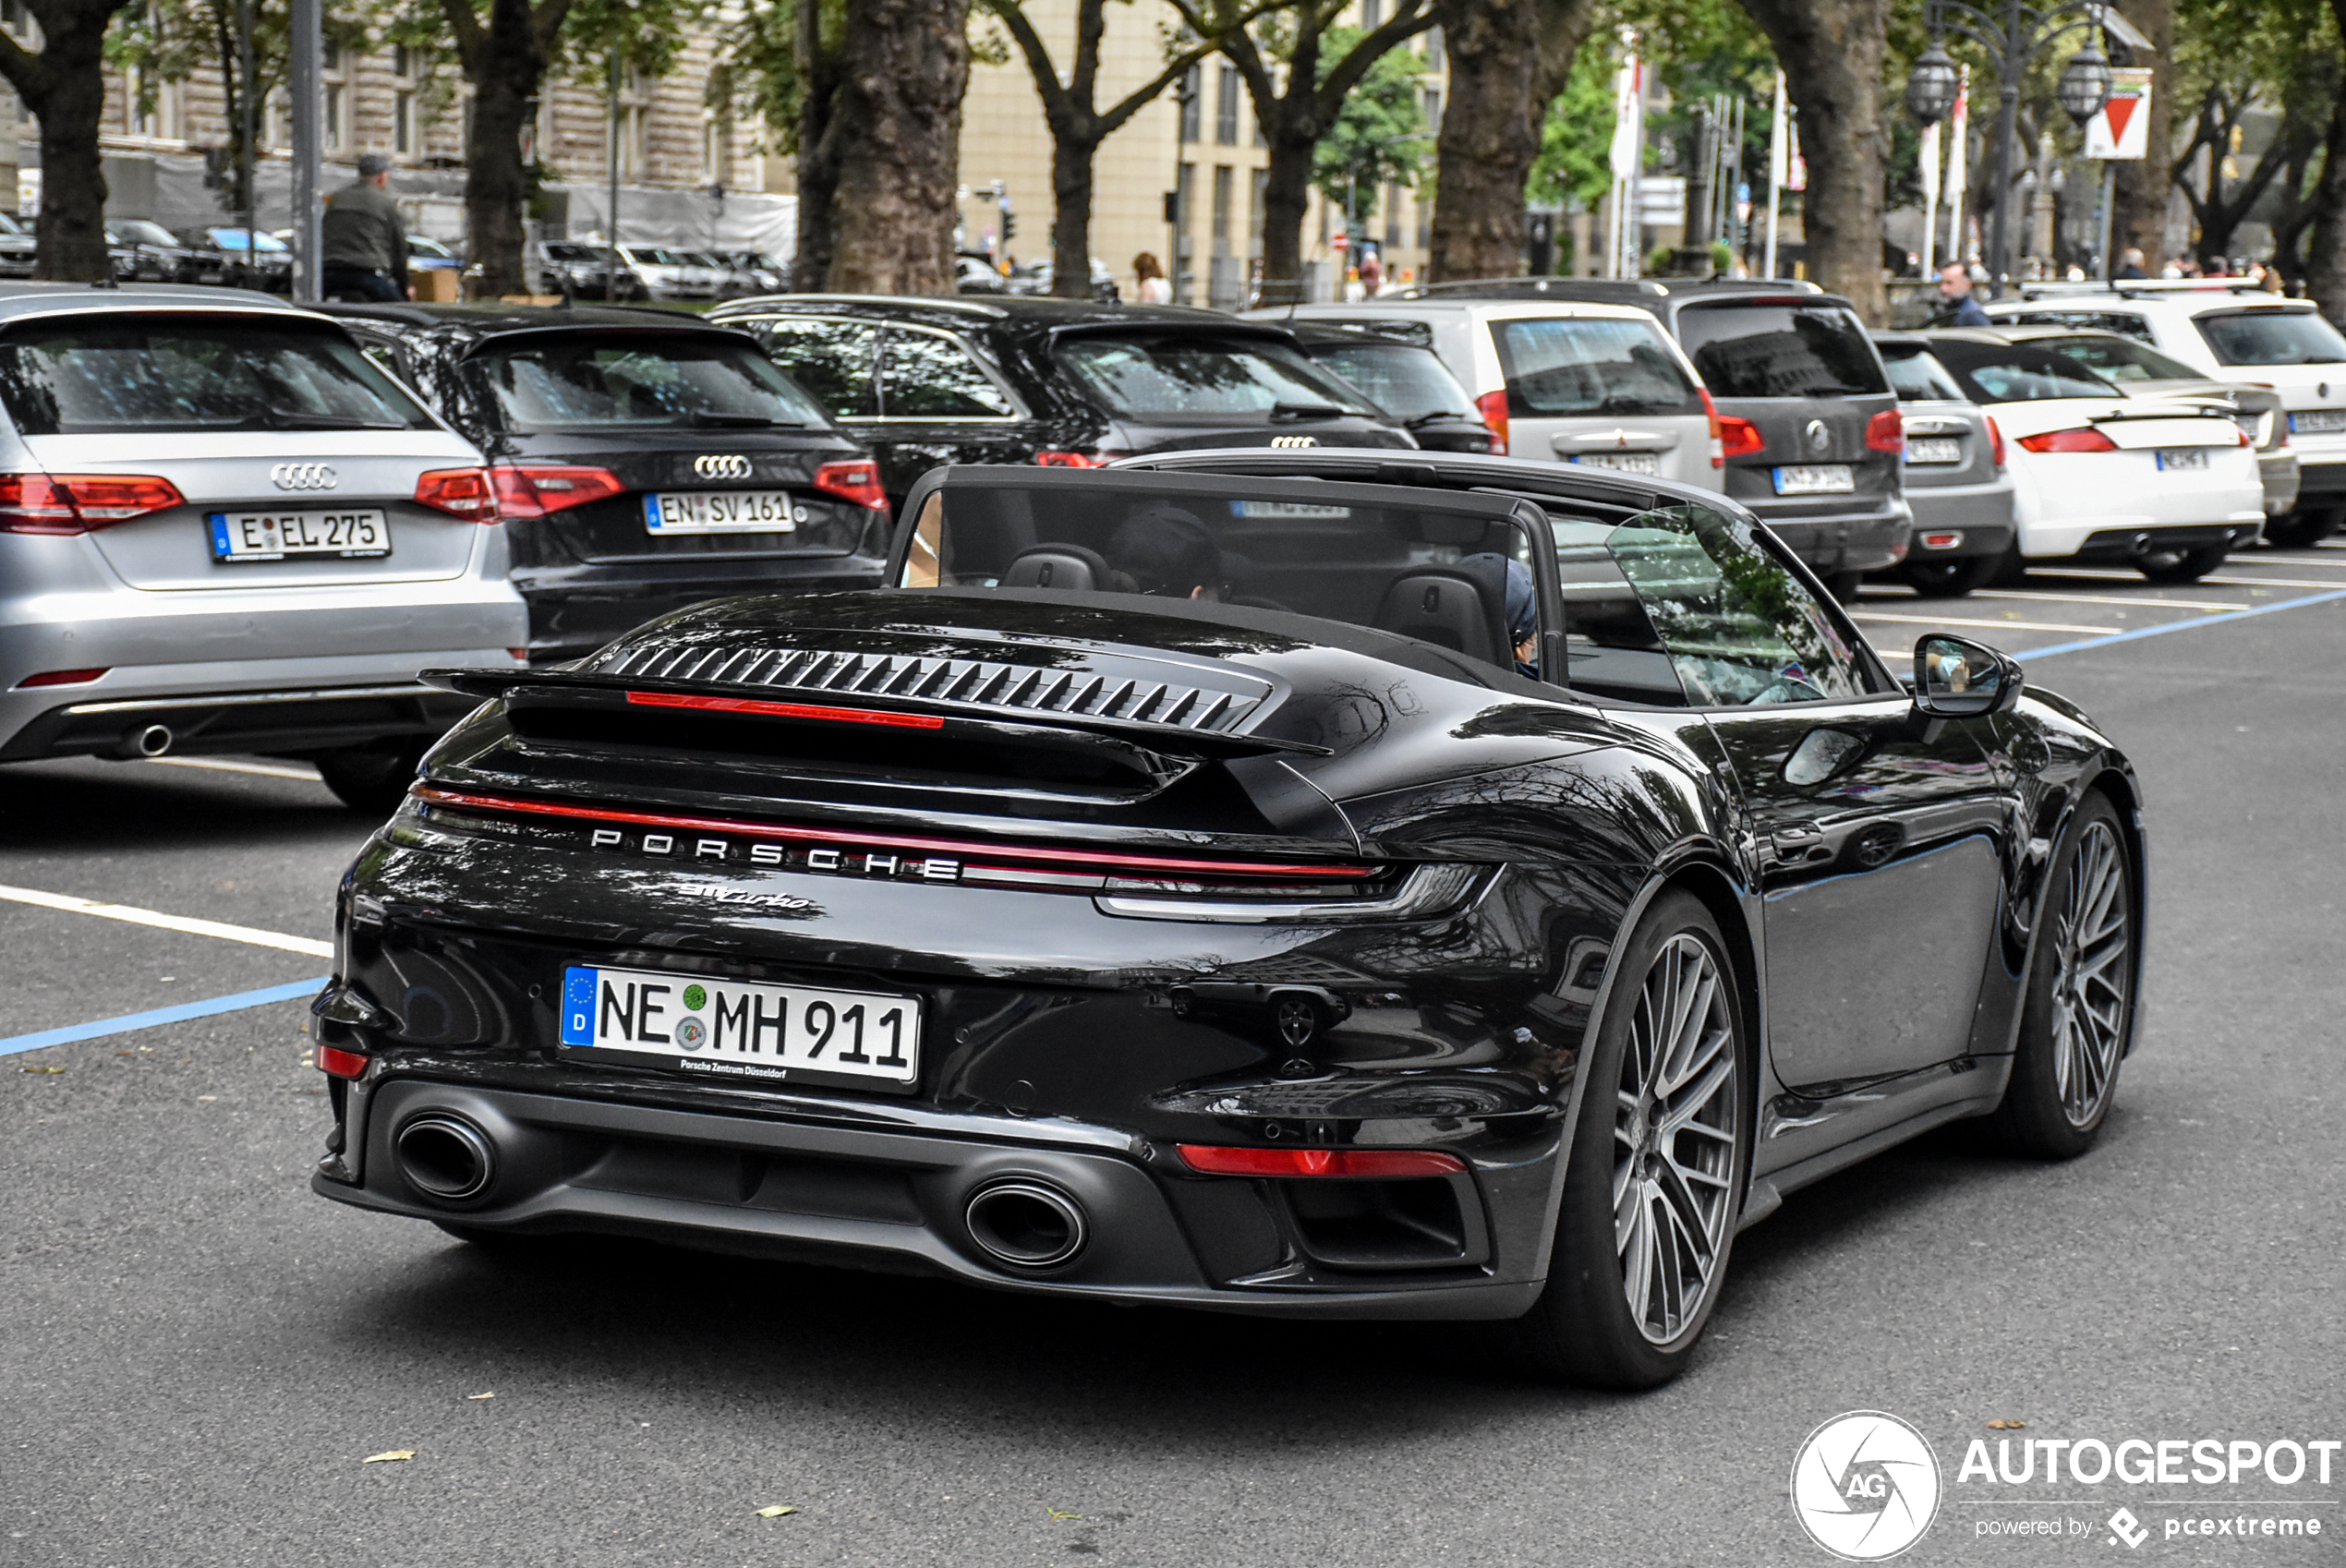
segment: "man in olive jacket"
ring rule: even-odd
[[[407,247],[403,220],[387,189],[391,161],[381,154],[368,153],[357,160],[357,179],[332,195],[321,223],[322,287],[328,298],[352,293],[372,302],[393,302],[407,299]]]

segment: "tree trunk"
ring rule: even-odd
[[[2130,62],[2153,69],[2145,157],[2116,163],[2111,245],[2118,253],[2131,247],[2143,251],[2145,271],[2157,278],[2166,259],[2168,219],[2174,180],[2173,134],[2175,78],[2173,0],[2122,0],[2117,8],[2153,42],[2156,53],[2148,59]]]
[[[40,122],[42,165],[42,202],[36,224],[38,276],[46,279],[91,283],[111,276],[112,265],[103,233],[103,207],[108,189],[103,176],[99,138],[104,101],[102,45],[111,9],[79,18],[84,24],[47,38],[42,57],[50,69],[50,90],[34,107]]]
[[[1074,129],[1054,126],[1053,163],[1054,222],[1052,232],[1054,296],[1069,298],[1090,298],[1091,292],[1089,234],[1094,183],[1094,160],[1098,144]]]
[[[1891,141],[1881,113],[1888,0],[1744,0],[1745,7],[1772,40],[1785,72],[1788,94],[1799,111],[1800,142],[1808,171],[1803,214],[1808,279],[1848,298],[1868,323],[1886,323],[1887,297],[1883,276],[1883,185]]]
[[[2305,292],[2332,323],[2346,322],[2346,94],[2335,99],[2326,136],[2324,164],[2310,202],[2313,217],[2305,276]]]
[[[904,295],[949,295],[955,291],[952,250],[961,102],[968,79],[967,0],[859,0],[848,12],[838,127],[854,127],[840,159],[838,184],[829,202],[835,240],[826,285],[834,291]]]
[[[1300,302],[1303,297],[1302,230],[1309,205],[1313,152],[1318,138],[1307,121],[1298,124],[1299,116],[1285,113],[1264,128],[1270,146],[1264,200],[1264,230],[1261,304],[1269,305]]]
[[[798,211],[797,248],[792,262],[790,288],[796,293],[818,292],[826,286],[835,246],[833,214],[844,135],[838,119],[840,82],[836,48],[827,49],[822,35],[821,0],[796,0],[794,54],[799,81],[797,175]]]
[[[1514,275],[1521,267],[1525,245],[1525,188],[1531,165],[1539,153],[1545,112],[1568,78],[1573,57],[1595,19],[1595,6],[1587,0],[1438,0],[1450,78],[1438,140],[1438,168],[1429,272],[1433,281]]]
[[[476,89],[467,134],[466,190],[469,252],[482,269],[478,289],[484,298],[535,291],[525,267],[526,175],[521,157],[521,138],[548,63],[539,37],[568,10],[567,0],[550,18],[539,18],[527,0],[493,0],[485,28],[475,25],[465,45],[464,71]]]

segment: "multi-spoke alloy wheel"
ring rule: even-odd
[[[1672,936],[1655,958],[1638,996],[1616,1092],[1613,1184],[1615,1241],[1626,1298],[1634,1322],[1651,1343],[1666,1344],[1682,1334],[1711,1294],[1733,1207],[1739,1076],[1729,997],[1709,949],[1692,935]]]

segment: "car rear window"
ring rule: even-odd
[[[20,434],[43,435],[175,430],[423,429],[435,428],[432,417],[340,332],[321,325],[222,316],[109,315],[26,321],[0,336],[0,400]]]
[[[1857,318],[1843,307],[1797,302],[1741,302],[1686,307],[1677,317],[1677,337],[1714,396],[1728,398],[1793,397],[1877,394],[1888,391],[1880,364]]]
[[[1063,341],[1056,353],[1059,364],[1080,387],[1114,416],[1148,420],[1240,419],[1252,422],[1290,413],[1300,418],[1335,415],[1374,416],[1378,411],[1361,393],[1317,367],[1289,344],[1272,339],[1191,333],[1146,335],[1085,335]]]
[[[749,342],[725,334],[564,332],[493,340],[470,360],[489,384],[508,429],[803,427],[828,423],[820,408]]]
[[[1934,352],[1955,378],[1971,402],[1986,404],[2086,397],[2107,398],[2117,394],[2117,389],[2084,366],[2062,355],[2024,344],[1999,345],[1946,339],[1933,344]]]
[[[2346,340],[2316,312],[2309,310],[2278,310],[2267,308],[2205,315],[2196,318],[2196,325],[2222,364],[2241,366],[2287,366],[2346,361]]]
[[[1655,415],[1704,413],[1696,386],[1669,352],[1658,323],[1644,320],[1561,317],[1493,321],[1491,329],[1506,380],[1511,416],[1525,418],[1612,414]]]
[[[1329,367],[1394,416],[1408,421],[1443,416],[1471,416],[1472,409],[1464,389],[1431,352],[1399,344],[1316,344],[1310,352],[1314,361]]]
[[[2200,371],[2133,340],[2112,334],[2060,338],[2041,341],[2038,344],[2083,365],[2111,382],[2120,384],[2167,380],[2207,380]]]
[[[1969,401],[1962,387],[1927,348],[1913,344],[1881,344],[1879,348],[1893,389],[1902,401]]]

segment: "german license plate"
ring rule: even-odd
[[[672,1068],[720,1079],[809,1080],[846,1078],[909,1087],[918,1080],[920,1010],[918,1000],[901,996],[745,982],[669,972],[571,966],[565,970],[560,1034],[562,1047],[615,1062]]]
[[[656,535],[706,534],[726,532],[791,532],[808,516],[804,503],[785,490],[756,490],[751,491],[666,492],[645,495],[645,515],[647,531]]]
[[[1660,472],[1660,459],[1658,454],[1650,452],[1615,452],[1612,453],[1588,453],[1573,455],[1568,461],[1580,465],[1636,475],[1658,476]]]
[[[2161,450],[2157,452],[2157,467],[2162,471],[2205,470],[2210,465],[2207,448]]]
[[[1773,470],[1774,489],[1778,496],[1829,493],[1848,493],[1854,491],[1854,471],[1850,464],[1780,465]]]
[[[327,556],[342,558],[382,557],[391,552],[386,512],[376,507],[333,511],[213,513],[209,515],[214,558],[223,561],[272,561],[298,556]]]
[[[2306,411],[2290,415],[2292,432],[2300,433],[2333,432],[2346,429],[2346,409]]]
[[[1955,438],[1909,438],[1906,442],[1905,461],[1910,464],[1960,464],[1964,457],[1961,440]]]

